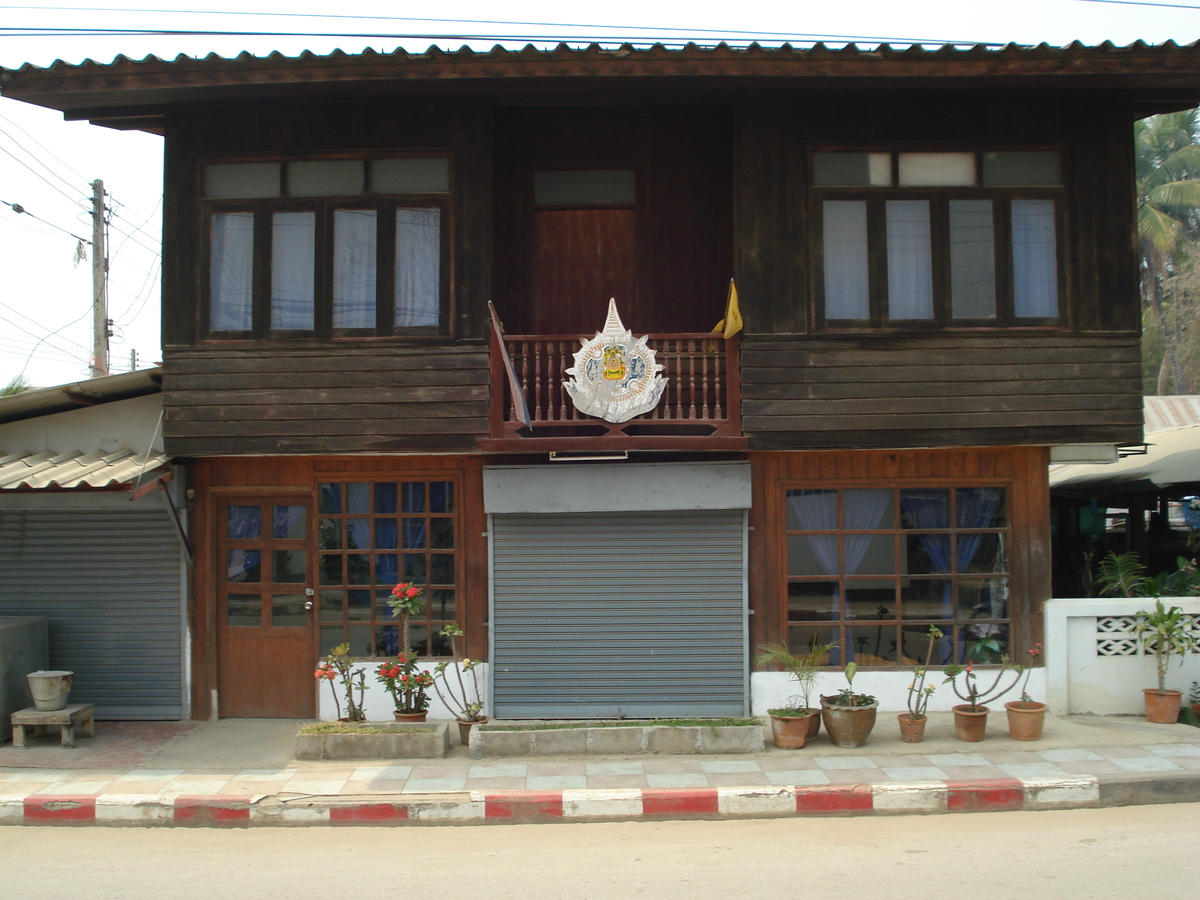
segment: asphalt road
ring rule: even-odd
[[[558,898],[578,900],[593,898],[909,898],[958,900],[974,897],[1067,900],[1137,896],[1196,897],[1196,836],[1200,831],[1200,804],[1089,810],[824,819],[444,827],[192,829],[0,827],[0,896],[28,900],[56,900],[72,896],[133,900],[175,898],[337,898],[404,900],[430,898]]]

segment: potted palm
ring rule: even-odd
[[[857,664],[851,661],[843,668],[848,686],[837,694],[821,697],[822,707],[822,720],[833,744],[840,747],[851,748],[860,747],[865,744],[874,726],[878,704],[874,696],[858,693],[853,690],[853,680],[857,671]]]
[[[1131,631],[1144,651],[1154,651],[1157,677],[1157,687],[1144,689],[1146,719],[1152,723],[1173,724],[1178,720],[1183,692],[1167,689],[1164,684],[1171,654],[1179,655],[1181,666],[1185,654],[1196,651],[1200,643],[1197,639],[1194,620],[1177,606],[1166,607],[1161,598],[1172,596],[1188,596],[1200,593],[1200,577],[1194,564],[1182,557],[1178,558],[1176,571],[1148,577],[1135,552],[1123,554],[1111,553],[1099,563],[1098,580],[1103,593],[1134,598],[1152,598],[1156,600],[1154,610],[1138,610]]]
[[[796,693],[789,697],[786,706],[767,710],[772,722],[772,733],[775,746],[784,749],[801,749],[810,740],[815,739],[820,727],[819,709],[810,706],[810,697],[820,667],[830,651],[838,645],[834,643],[822,645],[814,643],[807,654],[797,655],[790,652],[789,648],[782,644],[763,644],[755,659],[759,666],[779,666],[789,673],[796,686]]]

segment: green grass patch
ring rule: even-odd
[[[711,728],[762,725],[761,720],[750,718],[690,718],[639,720],[576,720],[531,722],[520,724],[486,724],[479,727],[491,731],[527,731],[590,728],[645,727],[663,726],[668,727],[707,727]]]
[[[300,734],[328,734],[335,733],[358,734],[379,734],[411,732],[434,732],[437,728],[426,726],[413,726],[382,724],[338,722],[317,722],[300,725]]]

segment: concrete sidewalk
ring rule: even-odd
[[[295,761],[293,753],[297,722],[289,720],[223,720],[215,722],[97,722],[96,738],[78,740],[75,750],[60,749],[57,734],[31,739],[27,750],[0,744],[0,824],[281,825],[342,823],[445,824],[481,822],[892,813],[1106,806],[1200,800],[1200,728],[1154,725],[1137,718],[1048,717],[1043,740],[1021,743],[1007,737],[1003,716],[994,716],[989,735],[981,744],[955,741],[949,713],[932,714],[923,744],[903,744],[890,714],[882,714],[868,745],[851,751],[830,745],[824,736],[798,752],[769,748],[758,754],[718,756],[569,757],[471,760],[463,747],[453,746],[445,759],[373,762]]]

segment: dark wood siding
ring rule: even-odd
[[[188,457],[247,453],[312,453],[385,452],[442,449],[470,449],[488,430],[488,358],[484,345],[431,346],[427,344],[404,346],[381,344],[331,347],[325,345],[198,348],[168,352],[164,364],[164,436],[169,453]]]
[[[1136,335],[1009,334],[993,332],[984,334],[826,336],[807,338],[746,338],[741,347],[743,429],[756,449],[783,449],[901,447],[1098,442],[1135,442],[1141,440],[1140,352]]]

